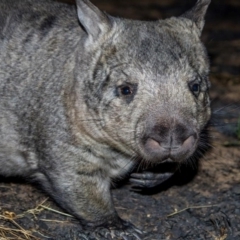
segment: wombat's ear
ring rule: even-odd
[[[188,11],[184,13],[181,17],[187,18],[191,20],[195,23],[197,27],[200,31],[201,32],[204,26],[205,21],[204,20],[207,9],[211,1],[212,0],[198,0],[194,7]]]
[[[108,17],[105,13],[101,11],[88,0],[76,0],[78,16],[78,18],[81,24],[84,28],[86,32],[88,35],[88,40],[92,43],[96,41],[104,34],[111,29],[111,25],[110,21]]]

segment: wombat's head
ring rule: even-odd
[[[84,76],[80,72],[78,77],[81,82],[81,93],[86,104],[84,117],[90,121],[81,122],[81,127],[91,138],[111,147],[118,151],[134,157],[140,157],[152,163],[157,163],[169,160],[180,162],[192,156],[201,142],[201,134],[210,117],[210,104],[208,92],[209,84],[208,78],[209,64],[205,49],[200,40],[200,36],[204,23],[204,15],[211,0],[199,0],[193,8],[181,16],[152,22],[136,21],[114,18],[102,12],[86,0],[78,0],[78,16],[81,24],[87,33],[84,44],[86,55],[85,59],[81,61],[86,63]]]

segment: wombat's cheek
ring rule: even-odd
[[[197,131],[192,127],[190,125],[186,126],[180,123],[177,123],[173,125],[167,124],[163,123],[157,123],[152,127],[148,127],[145,133],[141,139],[140,146],[141,152],[144,158],[149,162],[156,163],[160,163],[165,161],[180,162],[184,161],[188,158],[194,153],[197,148],[199,139]]]

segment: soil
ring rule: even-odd
[[[116,208],[122,218],[130,221],[138,227],[147,233],[141,239],[157,240],[161,239],[166,240],[202,240],[206,239],[217,240],[235,240],[240,239],[240,148],[237,136],[237,126],[240,113],[240,0],[213,0],[206,18],[206,24],[202,38],[208,50],[211,63],[211,70],[210,77],[212,84],[211,92],[213,116],[209,127],[212,147],[196,164],[183,166],[173,177],[158,187],[150,191],[134,192],[128,182],[122,186],[112,191]],[[1,179],[0,184],[0,240],[11,239],[80,239],[81,227],[75,219],[67,215],[44,193],[36,186],[31,185],[21,179]],[[186,0],[181,1],[173,0],[125,0],[117,1],[103,0],[99,1],[95,0],[94,3],[104,10],[116,16],[138,19],[152,20],[181,14],[192,5],[194,1]]]

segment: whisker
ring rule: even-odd
[[[212,113],[213,115],[217,114],[217,115],[220,113],[217,113],[225,109],[230,109],[230,107],[234,107],[230,110],[233,111],[240,109],[240,106],[236,106],[235,104],[229,104],[213,111]]]

